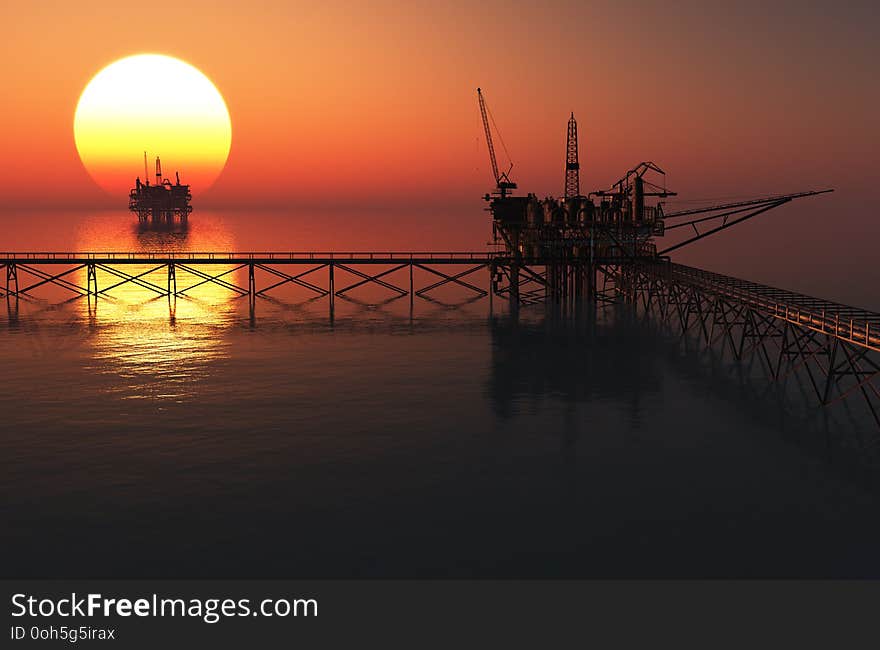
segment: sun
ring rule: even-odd
[[[163,173],[173,180],[177,170],[182,183],[190,184],[196,196],[214,182],[226,163],[231,144],[231,121],[225,101],[211,80],[195,67],[177,58],[156,54],[139,54],[117,60],[99,71],[86,86],[79,99],[74,118],[74,139],[80,158],[91,176],[101,187],[115,196],[126,197],[137,176],[144,180],[144,151],[148,156],[150,181],[155,182],[155,157],[161,156]]]

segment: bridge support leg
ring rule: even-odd
[[[831,394],[831,390],[836,374],[837,353],[839,345],[837,338],[826,336],[827,344],[830,348],[828,355],[828,365],[824,390],[822,398],[822,402],[823,406],[828,406]]]
[[[92,288],[94,285],[94,295],[97,300],[98,293],[98,286],[96,274],[96,264],[87,264],[87,293],[92,296]]]
[[[335,314],[335,288],[334,265],[331,261],[328,266],[329,280],[329,291],[328,295],[329,299],[330,319],[332,324]]]
[[[15,263],[11,263],[6,265],[6,291],[7,295],[13,294],[18,297],[19,291],[19,287],[17,275],[17,268]],[[10,283],[14,284],[14,290],[10,291]]]
[[[173,262],[168,264],[168,273],[167,290],[169,296],[174,295],[175,297],[177,293],[176,274],[176,267]]]
[[[252,261],[248,266],[248,292],[250,316],[251,320],[253,321],[255,314],[256,291],[255,286],[254,264]]]
[[[413,312],[414,308],[414,282],[413,277],[414,271],[413,264],[411,258],[409,268],[409,287],[410,309],[410,316],[412,317]]]

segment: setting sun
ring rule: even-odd
[[[118,60],[104,68],[93,77],[81,94],[74,118],[74,137],[80,158],[94,180],[103,188],[114,195],[125,196],[137,176],[143,175],[143,157],[146,150],[150,160],[150,176],[155,172],[152,165],[157,155],[162,157],[165,173],[171,178],[179,170],[182,182],[191,184],[196,191],[202,191],[212,184],[224,167],[231,145],[231,122],[224,99],[209,78],[192,65],[172,57],[154,54],[140,54]]]

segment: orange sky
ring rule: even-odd
[[[869,3],[848,4],[844,14],[804,2],[744,3],[737,9],[706,9],[704,3],[525,3],[419,2],[323,3],[251,2],[232,9],[216,2],[124,3],[119,2],[4,3],[0,16],[7,28],[2,43],[5,83],[0,139],[4,144],[0,206],[119,203],[96,188],[79,161],[72,135],[73,113],[81,90],[97,71],[115,59],[143,51],[178,56],[208,74],[225,98],[232,118],[232,148],[226,169],[210,192],[193,195],[205,205],[252,205],[252,186],[259,184],[259,204],[300,206],[404,203],[411,200],[444,205],[474,203],[491,184],[475,96],[476,85],[482,86],[516,165],[512,175],[523,190],[560,194],[566,118],[573,109],[580,123],[583,190],[605,186],[638,161],[651,158],[668,170],[670,185],[691,197],[737,195],[825,186],[866,194],[872,190],[880,135],[874,10]],[[154,34],[143,29],[149,23],[162,26]]]

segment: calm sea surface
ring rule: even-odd
[[[175,302],[128,283],[91,303],[59,288],[37,289],[38,300],[0,301],[0,358],[4,379],[0,400],[0,576],[225,576],[274,577],[389,576],[880,576],[880,470],[872,443],[878,432],[844,407],[824,414],[791,391],[783,397],[759,375],[633,319],[626,306],[600,309],[562,318],[536,306],[514,317],[498,299],[466,302],[467,293],[445,289],[414,303],[377,288],[359,288],[337,301],[332,321],[326,299],[312,300],[307,288],[283,286],[249,310],[248,300],[214,284],[200,285]],[[1,247],[10,250],[484,250],[488,228],[478,207],[451,235],[441,215],[426,214],[411,222],[360,214],[310,215],[194,213],[186,230],[139,229],[127,213],[30,214]],[[247,286],[244,272],[216,267],[231,283]],[[199,277],[179,271],[178,288],[197,284]],[[167,279],[161,269],[143,279],[163,287]],[[360,279],[337,270],[337,287]],[[385,279],[407,287],[406,270]],[[101,288],[120,280],[99,272]],[[485,287],[485,270],[472,281]],[[70,277],[86,283],[85,270]]]

